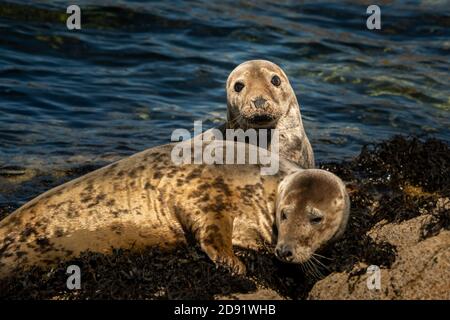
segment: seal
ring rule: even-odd
[[[280,159],[280,166],[277,174],[264,176],[260,172],[261,164],[187,164],[175,165],[171,159],[172,144],[152,148],[102,168],[50,190],[27,203],[0,222],[0,276],[11,274],[18,267],[51,265],[76,256],[85,251],[108,253],[114,248],[138,250],[154,246],[169,249],[183,243],[188,244],[194,241],[215,263],[225,265],[237,273],[245,273],[245,267],[233,252],[233,245],[254,249],[262,248],[269,244],[276,244],[277,256],[284,261],[298,263],[307,260],[315,250],[342,233],[346,225],[349,209],[349,201],[343,182],[330,172],[316,169],[305,170],[286,160]],[[258,147],[242,143],[248,149]],[[234,142],[227,141],[225,145],[235,146]],[[278,229],[278,234],[274,232],[274,224]]]
[[[250,60],[239,65],[231,72],[226,82],[227,104],[227,122],[216,128],[225,136],[225,129],[240,129],[244,130],[253,129],[277,129],[279,136],[279,152],[281,156],[297,164],[303,168],[314,168],[314,154],[310,143],[303,126],[299,104],[286,74],[278,65],[266,60]],[[206,140],[210,139],[211,130],[207,130],[204,134]],[[268,146],[270,151],[270,142]]]

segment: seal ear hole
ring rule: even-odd
[[[287,211],[286,209],[282,209],[281,211],[280,220],[283,221],[287,219]]]
[[[234,90],[239,93],[240,91],[241,93],[242,89],[246,86],[241,82],[236,82],[234,85]]]
[[[275,86],[277,87],[281,85],[281,80],[279,76],[275,75],[274,75],[271,80],[271,83]]]
[[[313,216],[310,218],[310,222],[313,226],[314,225],[320,224],[323,221],[323,217],[321,216]]]

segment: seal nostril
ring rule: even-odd
[[[261,97],[259,97],[254,100],[253,99],[253,104],[254,104],[256,108],[260,108],[264,107],[267,101],[267,100]]]
[[[275,253],[276,256],[280,258],[282,257],[281,250],[278,248],[276,248]]]
[[[280,247],[282,248],[276,248],[275,251],[275,255],[281,260],[288,262],[292,260],[293,256],[293,250],[285,245],[283,246]]]
[[[291,258],[293,256],[293,252],[289,249],[286,249],[284,253],[284,257],[287,258]]]

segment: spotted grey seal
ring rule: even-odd
[[[225,129],[243,130],[254,129],[277,129],[279,134],[279,155],[297,164],[303,168],[314,168],[314,153],[304,129],[298,101],[285,72],[278,65],[266,60],[250,60],[239,65],[231,72],[226,82],[227,102],[227,122],[214,129],[220,130],[225,138]],[[210,140],[212,135],[211,129],[202,134],[205,140]],[[270,149],[270,142],[268,148]]]
[[[305,170],[286,160],[280,159],[280,170],[274,175],[261,175],[261,164],[190,164],[174,165],[171,156],[173,144],[152,148],[102,168],[50,190],[25,204],[0,222],[0,275],[5,276],[18,266],[50,265],[75,256],[84,251],[108,253],[114,248],[127,248],[138,250],[153,246],[168,248],[189,242],[189,238],[195,239],[214,262],[230,267],[237,273],[245,272],[245,267],[233,252],[232,245],[255,249],[264,247],[268,244],[276,245],[277,256],[285,261],[297,263],[306,261],[314,251],[343,232],[346,224],[349,210],[349,201],[344,185],[340,179],[330,172],[316,169]],[[250,149],[259,147],[246,145]],[[275,225],[278,233],[273,232]]]

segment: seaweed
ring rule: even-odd
[[[336,174],[346,181],[351,201],[351,217],[345,233],[341,240],[331,245],[323,253],[334,258],[330,265],[333,270],[350,272],[356,262],[363,262],[389,268],[395,260],[396,254],[396,248],[392,244],[384,242],[376,243],[366,234],[376,223],[398,223],[425,214],[433,214],[433,220],[423,228],[422,239],[436,234],[443,228],[448,228],[449,222],[448,209],[434,213],[436,204],[440,199],[450,196],[450,149],[448,144],[442,141],[434,139],[421,140],[416,137],[393,136],[390,140],[373,145],[364,146],[360,154],[349,162],[324,164],[320,166]]]
[[[423,226],[421,232],[421,238],[422,240],[438,234],[442,230],[450,230],[450,201],[447,197],[443,203],[438,206],[437,210],[432,213],[432,217],[430,221]]]
[[[0,220],[1,220],[14,211],[18,206],[12,203],[3,203],[1,204],[0,205]]]
[[[17,270],[18,277],[10,278],[0,282],[0,298],[7,299],[48,299],[57,297],[59,299],[211,299],[217,294],[228,294],[232,292],[248,292],[255,289],[255,285],[249,280],[231,275],[226,269],[217,269],[213,263],[197,248],[180,247],[170,254],[154,248],[145,250],[139,253],[121,249],[115,250],[110,254],[84,252],[78,258],[63,262],[50,270],[36,267],[28,270]],[[66,286],[67,276],[66,271],[69,265],[78,265],[82,271],[81,290],[69,290]]]

